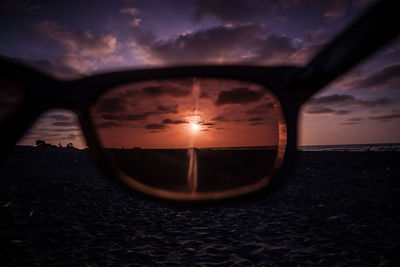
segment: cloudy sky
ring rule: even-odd
[[[107,147],[141,147],[152,148],[213,147],[262,146],[277,146],[279,141],[278,131],[279,127],[280,109],[279,103],[274,96],[262,86],[251,82],[220,79],[188,78],[184,79],[149,81],[127,84],[114,89],[103,95],[91,110],[92,117],[100,135],[102,143]]]
[[[47,1],[7,0],[0,3],[0,54],[21,60],[58,78],[69,79],[98,72],[120,69],[187,64],[238,64],[242,63],[260,65],[304,65],[330,40],[373,3],[367,0],[336,0],[332,1],[300,0],[243,1],[239,0],[193,1],[129,0],[67,1]],[[300,144],[304,145],[400,142],[400,42],[396,40],[331,84],[317,95],[303,108],[300,129]],[[43,115],[35,126],[20,143],[32,145],[39,138],[54,144],[71,142],[78,146],[86,146],[75,118],[69,111],[57,110]],[[187,117],[177,117],[178,110],[185,110],[185,105],[173,109],[177,103],[172,100],[166,104],[154,102],[151,110],[145,104],[139,112],[154,112],[145,116],[138,125],[131,125],[137,129],[155,132],[191,124]],[[211,123],[200,130],[210,130],[229,128],[229,123],[235,118],[225,118],[218,113],[225,112],[229,106],[240,107],[242,117],[235,120],[246,121],[248,126],[257,126],[257,122],[268,119],[246,114],[248,110],[255,109],[264,103],[253,103],[249,106],[242,103],[218,103],[220,94],[209,103],[214,103],[213,112],[205,113],[208,117],[199,119],[198,123]],[[231,95],[241,89],[258,93],[253,87],[233,87],[223,89]],[[103,126],[121,123],[114,120],[98,122]],[[258,128],[259,134],[264,130]]]

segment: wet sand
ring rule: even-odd
[[[38,150],[18,148],[0,167],[0,261],[2,266],[67,265],[203,265],[208,265],[311,266],[400,266],[400,152],[299,152],[298,168],[286,187],[276,194],[263,200],[238,206],[211,207],[199,209],[171,207],[158,203],[139,200],[132,195],[120,190],[103,178],[84,151],[72,150]]]

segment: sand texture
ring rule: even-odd
[[[400,266],[400,152],[299,152],[298,168],[286,187],[274,195],[261,201],[235,206],[231,205],[193,209],[186,207],[172,207],[160,203],[140,200],[116,187],[102,176],[91,161],[85,151],[71,150],[17,148],[0,166],[0,266],[50,266],[88,265],[92,266],[139,265],[153,266],[158,265],[180,266],[184,265],[291,266]]]

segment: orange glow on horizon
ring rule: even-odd
[[[273,146],[278,145],[278,121],[280,109],[273,95],[268,92],[264,87],[251,82],[221,79],[187,78],[188,79],[150,81],[128,84],[115,89],[102,96],[101,100],[93,111],[94,120],[98,126],[101,141],[105,147],[122,148],[131,148],[135,147],[146,148],[180,148],[195,147],[199,148],[218,147]]]

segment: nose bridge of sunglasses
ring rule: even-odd
[[[78,109],[87,104],[88,100],[88,94],[89,88],[80,85],[74,81],[51,81],[53,82],[43,85],[40,89],[36,86],[32,89],[34,94],[33,97],[40,103],[45,107],[49,109],[55,108]]]

